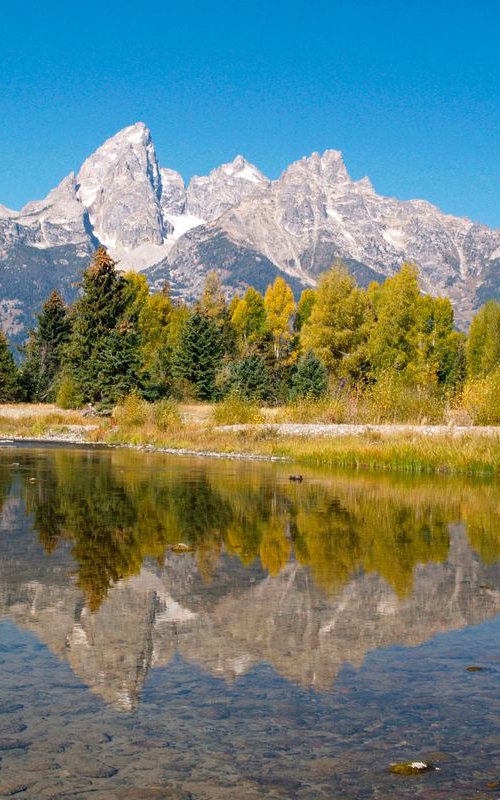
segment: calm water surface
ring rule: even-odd
[[[0,796],[35,800],[53,798],[208,800],[406,798],[500,798],[500,491],[497,483],[305,473],[302,484],[290,483],[286,467],[163,457],[116,450],[0,448]],[[438,769],[410,779],[388,773],[391,762],[430,759]],[[189,552],[175,553],[178,542],[189,546]]]

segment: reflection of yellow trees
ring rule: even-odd
[[[354,574],[364,571],[380,573],[400,596],[411,590],[414,568],[420,563],[446,560],[449,547],[448,524],[461,521],[466,524],[472,546],[485,561],[493,561],[500,556],[500,500],[496,484],[376,477],[317,476],[299,486],[291,484],[275,468],[259,465],[232,467],[209,464],[194,467],[189,461],[155,458],[149,465],[141,455],[124,451],[84,453],[55,450],[29,468],[38,482],[26,485],[26,503],[45,549],[50,553],[61,539],[69,539],[77,566],[77,580],[93,610],[99,607],[112,583],[139,572],[145,558],[162,564],[169,545],[182,541],[192,546],[201,576],[210,581],[223,551],[248,566],[258,560],[266,572],[277,576],[291,557],[310,569],[315,582],[328,592],[340,589]]]
[[[277,575],[288,562],[291,554],[291,544],[285,533],[286,521],[277,517],[273,517],[269,522],[265,528],[260,542],[259,553],[261,562],[264,569],[268,571],[271,576]]]

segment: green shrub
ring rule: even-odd
[[[83,398],[78,386],[72,377],[68,376],[64,376],[61,381],[56,396],[56,405],[63,409],[75,409],[81,407],[83,404]]]

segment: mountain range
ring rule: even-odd
[[[500,297],[500,230],[447,214],[424,200],[402,201],[377,194],[368,178],[351,180],[339,150],[327,150],[292,163],[276,180],[271,180],[241,156],[201,177],[195,175],[186,186],[178,171],[160,166],[149,129],[141,121],[112,136],[85,161],[77,174],[71,173],[42,200],[30,202],[17,212],[0,205],[0,325],[13,340],[21,341],[41,304],[55,286],[69,302],[77,296],[80,275],[98,244],[104,244],[123,270],[144,270],[154,290],[169,281],[174,295],[192,299],[198,295],[208,271],[217,269],[227,290],[241,290],[249,284],[261,290],[279,274],[284,275],[296,293],[304,286],[314,286],[319,274],[341,258],[362,285],[389,277],[407,260],[419,265],[422,291],[450,296],[459,326],[465,328],[475,309],[488,299]]]

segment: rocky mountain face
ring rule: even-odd
[[[71,173],[41,201],[30,202],[18,213],[0,205],[0,322],[9,336],[22,338],[36,311],[51,289],[58,286],[69,301],[75,297],[80,272],[99,243],[104,244],[123,269],[144,269],[155,289],[169,279],[174,292],[191,299],[198,293],[208,270],[218,269],[228,290],[253,285],[262,290],[277,274],[284,274],[296,290],[314,284],[319,273],[328,268],[336,257],[343,259],[362,285],[392,275],[406,259],[420,266],[422,290],[451,297],[459,323],[464,327],[475,309],[488,298],[500,296],[500,230],[449,215],[422,200],[402,201],[377,195],[368,178],[351,180],[339,151],[331,150],[305,158],[290,165],[277,180],[271,181],[241,156],[201,177],[194,176],[186,187],[182,176],[173,169],[160,167],[149,130],[142,122],[121,130],[85,161],[77,175]]]

